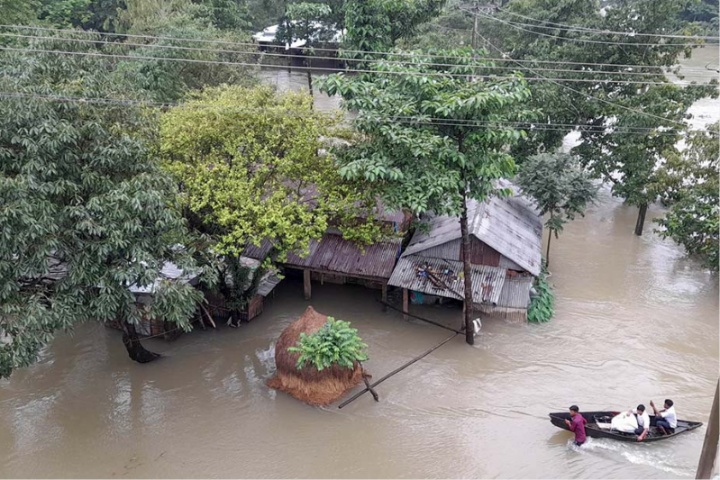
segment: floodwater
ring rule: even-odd
[[[380,311],[379,292],[356,286],[314,285],[312,301],[302,300],[302,285],[289,279],[282,283],[260,317],[240,328],[196,331],[171,343],[152,339],[145,344],[166,356],[154,364],[140,365],[128,360],[118,333],[92,323],[78,328],[74,336],[61,336],[47,349],[38,365],[15,372],[9,381],[0,382],[0,477],[330,477],[693,478],[703,439],[704,427],[663,444],[623,444],[591,439],[581,450],[571,446],[571,435],[551,425],[546,415],[575,403],[588,410],[624,408],[672,397],[681,418],[706,421],[718,376],[718,280],[673,244],[649,233],[640,238],[633,235],[636,209],[624,206],[604,192],[598,204],[553,242],[551,269],[557,297],[556,315],[550,323],[539,325],[485,319],[475,347],[470,347],[459,337],[379,386],[380,403],[367,395],[343,409],[310,407],[264,386],[274,369],[273,344],[284,327],[311,305],[321,312],[352,321],[369,345],[368,370],[378,378],[444,339],[448,332],[431,325],[403,321],[399,313]],[[457,325],[461,310],[450,306],[412,306],[415,313]]]
[[[681,419],[707,421],[718,373],[718,278],[684,255],[680,247],[653,234],[650,222],[643,238],[632,235],[637,210],[623,205],[604,191],[585,217],[570,224],[551,248],[551,280],[556,290],[556,316],[541,326],[485,318],[474,348],[459,337],[379,386],[380,404],[367,395],[343,409],[309,407],[264,386],[274,369],[273,344],[284,327],[311,305],[321,312],[353,322],[369,346],[368,369],[376,379],[441,341],[448,332],[431,325],[403,321],[399,313],[380,311],[379,292],[355,286],[313,285],[313,300],[302,300],[302,285],[289,279],[279,286],[260,317],[238,329],[196,331],[170,343],[151,339],[145,344],[166,357],[146,366],[129,361],[118,333],[96,324],[80,325],[73,336],[60,335],[32,367],[16,371],[10,380],[0,381],[0,477],[322,477],[683,478],[693,478],[705,431],[704,427],[665,443],[628,444],[592,439],[580,449],[572,447],[570,434],[551,425],[546,415],[575,403],[587,410],[620,409],[672,397]],[[450,306],[412,306],[412,312],[454,325],[460,322],[460,309]],[[306,80],[304,74],[292,72],[287,79],[299,86]],[[662,213],[653,205],[647,214],[650,219]]]

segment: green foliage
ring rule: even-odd
[[[588,125],[595,128],[579,128],[582,143],[574,151],[580,154],[596,176],[612,184],[612,192],[632,205],[645,206],[655,201],[662,192],[657,190],[654,176],[662,156],[672,150],[682,136],[683,125],[689,106],[699,98],[718,95],[715,87],[685,88],[670,84],[641,86],[614,82],[603,82],[608,76],[582,69],[577,73],[553,73],[552,77],[598,79],[597,83],[533,82],[531,105],[543,111],[543,120],[550,123]],[[591,32],[520,28],[488,19],[480,19],[480,28],[483,36],[515,59],[670,67],[677,64],[678,55],[691,55],[692,48],[677,45],[679,41],[667,42],[662,37],[600,35]],[[691,34],[694,28],[679,17],[686,3],[673,0],[639,1],[619,0],[601,12],[601,3],[584,0],[514,0],[503,9],[543,21],[553,22],[591,29],[645,33],[669,32]],[[528,141],[519,144],[514,151],[520,161],[538,152],[555,150],[572,127],[559,131],[531,132]],[[657,75],[658,69],[644,69],[649,75],[632,75],[635,81],[664,81]],[[628,133],[613,129],[619,127],[649,129],[648,134]],[[495,15],[504,22],[519,22],[519,18],[501,11]],[[654,45],[624,45],[608,43],[590,43],[599,41],[633,43]],[[607,67],[602,70],[624,72],[627,69]],[[679,135],[667,135],[666,129],[674,129]],[[597,126],[609,126],[605,131]]]
[[[554,314],[554,293],[552,288],[547,280],[547,269],[543,266],[542,272],[536,279],[534,285],[537,295],[532,297],[528,311],[527,318],[529,323],[539,323],[548,322]]]
[[[366,361],[368,357],[365,350],[367,346],[358,335],[356,329],[350,327],[350,322],[336,320],[329,316],[327,322],[316,332],[310,335],[301,333],[296,345],[288,348],[288,352],[300,354],[297,363],[297,369],[302,369],[308,364],[320,371],[335,365],[353,370],[355,362]]]
[[[657,231],[660,235],[671,238],[683,246],[689,254],[699,255],[711,269],[717,271],[720,260],[720,241],[719,237],[720,221],[720,207],[718,159],[720,155],[717,136],[706,132],[694,132],[690,138],[688,148],[678,157],[670,157],[658,174],[669,193],[665,200],[670,204],[670,209],[664,217],[656,221],[662,228]],[[719,123],[709,126],[709,131],[718,132]]]
[[[27,97],[0,101],[0,377],[8,376],[14,368],[29,365],[58,330],[69,330],[79,322],[119,320],[137,324],[141,317],[129,285],[147,286],[155,282],[165,261],[172,261],[189,272],[197,269],[184,220],[176,208],[174,184],[162,170],[152,153],[153,117],[146,111],[126,106],[119,108],[80,103],[52,102]],[[64,57],[48,54],[4,54],[0,62],[0,90],[33,94],[49,94],[98,98],[141,98],[142,93],[110,76],[91,59],[83,57]],[[190,330],[190,318],[200,297],[196,289],[184,283],[161,281],[152,308],[153,313]]]
[[[333,157],[317,154],[323,145],[319,139],[326,136],[337,120],[325,115],[312,113],[310,96],[299,93],[278,94],[269,87],[247,88],[227,86],[219,88],[211,88],[195,95],[183,106],[172,109],[161,118],[161,151],[167,169],[182,187],[181,199],[195,228],[204,230],[217,238],[216,252],[238,255],[249,241],[256,244],[268,238],[281,258],[291,250],[305,252],[311,239],[320,238],[331,223],[341,217],[355,217],[354,213],[375,202],[359,182],[344,181],[339,175]]]
[[[35,5],[25,0],[0,0],[0,11],[2,14],[2,22],[8,24],[30,24],[36,17],[37,13],[35,10]]]
[[[411,36],[418,25],[429,20],[438,14],[446,0],[347,0],[345,8],[345,24],[346,32],[344,46],[351,50],[378,51],[385,51],[393,47],[398,39]]]
[[[343,178],[369,181],[388,209],[409,210],[415,213],[433,211],[439,214],[460,215],[466,196],[481,201],[495,191],[494,180],[513,176],[515,163],[504,147],[517,141],[523,136],[523,132],[504,126],[492,126],[493,121],[499,122],[529,115],[522,107],[530,94],[521,77],[501,82],[474,82],[455,74],[471,74],[487,64],[467,49],[438,52],[438,57],[407,57],[415,64],[411,66],[382,62],[368,66],[379,73],[360,77],[350,77],[339,73],[320,80],[321,88],[330,94],[343,96],[347,109],[359,112],[353,124],[362,136],[354,145],[336,150]],[[491,122],[489,127],[460,124],[472,120]],[[417,75],[394,75],[381,72],[413,70]],[[452,61],[457,64],[447,67],[432,65]],[[417,117],[417,124],[398,117]]]
[[[252,63],[255,57],[242,53],[221,53],[207,50],[217,50],[223,47],[209,47],[204,41],[249,42],[249,34],[236,29],[222,30],[214,25],[219,21],[214,17],[217,12],[212,3],[195,4],[187,0],[126,0],[126,8],[118,13],[118,30],[135,35],[148,35],[156,37],[173,37],[199,39],[199,42],[182,42],[183,47],[198,48],[202,50],[163,49],[158,46],[177,46],[177,42],[161,38],[133,38],[132,43],[147,43],[148,47],[135,47],[129,50],[120,44],[110,47],[111,52],[138,57],[185,59],[212,63],[203,63],[156,60],[120,60],[116,67],[126,80],[151,93],[153,100],[160,102],[177,102],[192,90],[228,83],[249,86],[255,83],[254,68],[211,62],[229,62]]]
[[[541,215],[549,215],[546,226],[557,238],[565,223],[574,219],[577,214],[583,216],[587,204],[593,202],[597,194],[597,187],[593,185],[590,175],[583,168],[579,159],[571,155],[560,153],[555,154],[540,154],[530,157],[521,167],[517,180],[524,193],[533,199],[538,206]]]

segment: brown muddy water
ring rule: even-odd
[[[637,212],[604,194],[585,218],[572,223],[553,246],[551,264],[557,299],[557,314],[549,324],[533,325],[486,319],[475,347],[467,346],[460,337],[379,386],[380,404],[367,395],[345,408],[312,408],[267,388],[264,381],[274,373],[273,345],[283,328],[311,304],[321,312],[352,321],[369,345],[368,369],[378,378],[438,342],[448,333],[432,325],[404,322],[397,312],[381,313],[378,292],[354,286],[314,285],[312,302],[303,301],[301,284],[286,280],[258,319],[238,329],[193,332],[172,343],[150,340],[146,345],[166,356],[155,364],[137,365],[127,358],[118,333],[90,323],[77,329],[74,336],[60,336],[44,353],[38,365],[15,372],[9,381],[0,382],[0,477],[314,477],[693,478],[705,431],[704,427],[665,443],[629,444],[593,439],[580,449],[572,447],[570,434],[551,425],[546,415],[575,403],[588,410],[616,409],[672,397],[681,418],[706,421],[718,375],[718,279],[684,256],[679,247],[648,232],[642,239],[632,235]],[[459,308],[412,306],[414,312],[447,322],[459,323]]]

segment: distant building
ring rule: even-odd
[[[510,197],[493,197],[482,203],[472,200],[468,202],[469,229],[471,237],[471,251],[473,298],[475,306],[479,311],[490,314],[498,314],[510,318],[526,318],[534,278],[541,272],[542,220],[533,206],[526,198],[518,195]],[[392,286],[403,288],[403,309],[407,311],[409,294],[418,303],[430,303],[439,298],[464,299],[464,284],[462,276],[460,220],[456,217],[437,216],[430,219],[430,227],[427,233],[416,232],[398,262],[388,283]],[[510,183],[503,183],[503,187],[511,187]]]
[[[282,26],[278,24],[264,28],[263,30],[252,35],[253,40],[264,50],[276,46],[284,46],[286,50],[298,50],[303,48],[306,44],[306,40],[296,40],[291,43],[278,40],[278,33]],[[324,27],[324,32],[330,32],[329,38],[317,39],[320,43],[327,45],[339,45],[343,37],[343,31],[331,27],[315,21],[312,25],[317,29]]]

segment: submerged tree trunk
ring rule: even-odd
[[[635,234],[638,236],[642,236],[644,225],[647,210],[648,206],[647,204],[641,204],[639,211],[637,221],[635,229]]]
[[[470,239],[468,225],[467,198],[463,193],[463,203],[461,219],[461,253],[463,265],[464,287],[464,300],[465,306],[464,313],[466,341],[469,345],[474,345],[473,312],[472,283],[472,277],[470,257]]]
[[[549,259],[550,247],[552,236],[553,231],[549,229],[548,241],[547,245],[546,256],[546,266],[549,267]]]
[[[131,359],[139,363],[148,363],[160,357],[162,355],[146,350],[141,344],[139,336],[135,328],[135,325],[125,321],[123,324],[123,343],[125,346]]]

